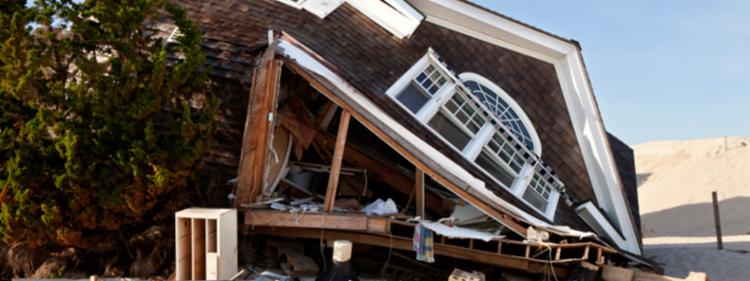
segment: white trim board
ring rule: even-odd
[[[578,48],[574,43],[537,30],[462,1],[452,0],[408,0],[411,4],[425,15],[427,21],[432,23],[501,47],[547,62],[554,65],[573,126],[595,194],[597,202],[606,214],[626,237],[622,249],[641,255],[634,224],[624,197],[622,184],[619,177],[600,114],[594,99],[593,92]]]
[[[576,208],[576,213],[593,229],[597,232],[607,237],[619,247],[624,248],[628,246],[625,240],[621,235],[604,216],[596,206],[590,201],[582,204]]]
[[[395,36],[400,39],[408,37],[415,31],[424,18],[420,13],[403,0],[346,0],[348,4],[355,8]]]

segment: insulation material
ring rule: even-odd
[[[378,216],[390,215],[398,213],[397,207],[394,201],[390,198],[385,201],[381,199],[377,199],[377,200],[369,204],[360,211],[367,213],[366,214],[371,216],[373,215]]]

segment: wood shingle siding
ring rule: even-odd
[[[596,200],[553,65],[535,59],[424,21],[410,38],[397,39],[348,4],[344,4],[324,19],[272,0],[242,0],[218,1],[177,0],[186,7],[205,33],[204,37],[215,71],[225,77],[247,83],[252,71],[252,50],[266,43],[268,29],[286,32],[319,54],[332,65],[336,72],[413,132],[465,167],[474,167],[471,163],[444,143],[385,94],[386,90],[431,47],[458,73],[473,72],[490,79],[505,90],[524,110],[534,124],[542,144],[542,159],[554,169],[567,188],[569,194],[579,201]],[[485,182],[501,197],[542,220],[547,220],[475,168],[470,168],[472,174]],[[589,229],[561,199],[554,223],[566,225],[583,230]],[[247,103],[230,101],[239,97],[226,97],[233,106],[240,106]],[[240,142],[241,131],[233,142]],[[237,92],[243,97],[248,92]],[[243,118],[243,113],[232,117]]]

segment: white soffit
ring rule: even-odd
[[[426,16],[426,20],[436,24],[479,39],[550,63],[553,63],[569,53],[575,51],[576,47],[571,42],[565,41],[495,14],[470,4],[454,0],[408,0],[411,4]]]
[[[631,248],[632,245],[628,244],[618,231],[614,227],[604,216],[596,206],[590,201],[589,201],[576,208],[576,212],[584,221],[586,223],[600,235],[607,237],[619,247],[632,252],[635,251],[639,251],[639,246],[635,244],[635,248]]]
[[[554,65],[590,179],[599,205],[620,229],[626,239],[627,249],[640,254],[635,228],[624,198],[622,184],[619,178],[606,134],[580,54],[578,47],[571,42],[548,34],[462,1],[454,0],[407,0],[416,8],[425,15],[427,21],[481,40],[549,63]]]
[[[348,3],[395,36],[400,39],[408,37],[415,31],[424,18],[420,13],[403,0],[347,0]]]
[[[321,18],[325,18],[329,14],[340,6],[345,0],[307,0],[302,4],[302,8],[311,13]]]

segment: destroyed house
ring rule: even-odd
[[[213,184],[231,183],[233,206],[239,209],[245,233],[300,239],[345,239],[361,245],[412,251],[414,229],[425,227],[434,233],[434,260],[449,259],[494,266],[521,272],[566,275],[585,264],[590,268],[607,263],[651,266],[641,256],[641,250],[632,151],[605,130],[578,44],[463,0],[254,0],[208,1],[178,0],[202,29],[214,93],[222,99],[218,145],[205,162]]]

